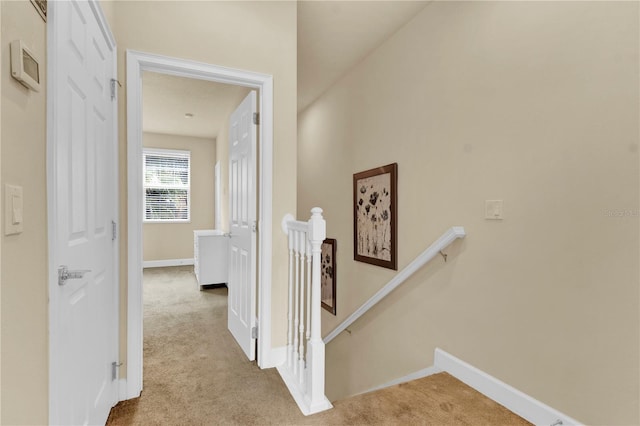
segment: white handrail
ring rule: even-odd
[[[463,227],[456,226],[449,229],[440,237],[402,270],[397,274],[383,287],[374,295],[329,333],[323,340],[326,345],[339,334],[346,329],[371,308],[379,302],[411,276],[414,273],[454,241],[459,238],[463,238],[466,234]]]

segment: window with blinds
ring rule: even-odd
[[[190,151],[167,150],[161,149],[143,149],[143,163],[144,215],[143,222],[190,222]]]

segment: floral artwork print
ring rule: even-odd
[[[335,315],[336,313],[336,268],[335,263],[336,239],[326,239],[323,243],[321,249],[321,303],[322,307]]]
[[[359,198],[356,207],[358,211],[357,219],[359,231],[357,249],[358,254],[387,261],[391,261],[390,196],[389,190],[390,184],[390,174],[386,174],[364,179],[359,182]]]
[[[391,165],[371,170],[354,175],[354,224],[355,228],[354,243],[354,259],[394,269],[395,269],[395,202],[394,197],[395,189],[397,164]]]

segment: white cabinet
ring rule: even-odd
[[[218,284],[226,284],[228,280],[228,239],[221,230],[196,230],[194,233],[194,271],[199,285]]]

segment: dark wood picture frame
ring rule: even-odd
[[[34,7],[45,23],[47,22],[47,0],[31,0],[31,2]]]
[[[322,244],[321,271],[321,306],[334,315],[336,315],[336,256],[337,246],[336,239],[329,238],[324,240]]]
[[[387,165],[353,174],[353,197],[354,207],[353,214],[354,236],[354,260],[371,264],[397,271],[397,163]]]

